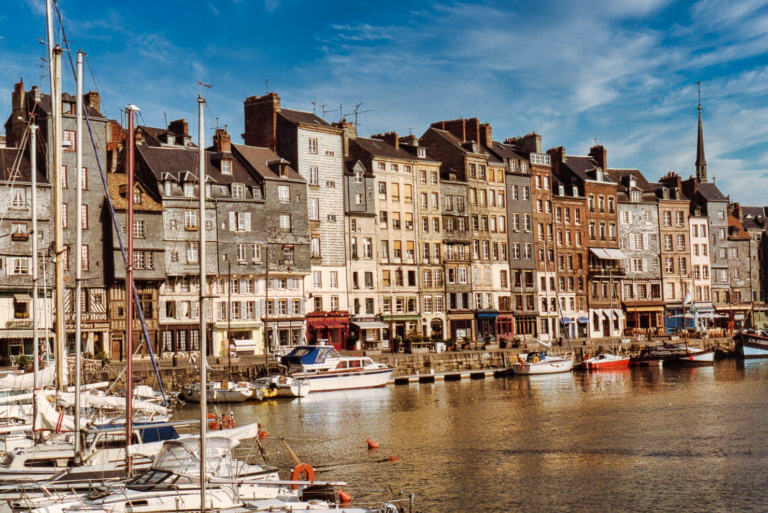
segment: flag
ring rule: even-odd
[[[683,306],[684,306],[691,302],[691,297],[689,291],[688,294],[687,292],[683,301]]]
[[[201,82],[201,81],[197,82],[202,86],[207,88],[211,88],[213,87],[212,85],[208,85]]]
[[[698,311],[694,304],[692,304],[690,311],[692,315],[697,315],[698,313]]]

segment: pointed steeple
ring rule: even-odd
[[[703,128],[701,114],[701,99],[700,82],[697,82],[699,96],[698,113],[698,131],[697,154],[695,166],[696,166],[696,177],[698,182],[703,183],[707,182],[707,166],[705,156],[703,133]]]

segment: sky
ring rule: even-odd
[[[708,172],[723,192],[745,205],[768,205],[768,0],[721,1],[621,0],[568,0],[453,2],[410,1],[364,2],[333,0],[249,0],[125,1],[57,0],[71,49],[88,52],[85,90],[99,90],[105,114],[120,121],[122,107],[133,103],[141,109],[141,124],[163,127],[166,120],[188,119],[191,133],[197,135],[197,96],[202,93],[208,101],[205,124],[208,145],[216,126],[227,125],[234,142],[241,142],[244,98],[277,91],[285,108],[313,111],[330,122],[343,115],[352,122],[358,104],[358,131],[363,136],[389,131],[420,136],[433,121],[476,117],[492,126],[496,141],[537,131],[542,136],[544,149],[563,145],[569,155],[586,155],[595,142],[607,147],[610,168],[639,168],[652,182],[671,170],[686,178],[695,172],[698,91],[700,80]],[[45,0],[14,0],[0,10],[0,115],[8,119],[13,84],[23,77],[26,89],[40,83],[47,92],[47,77],[41,79],[45,31]],[[65,77],[65,89],[75,93],[71,69]]]

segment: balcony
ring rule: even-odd
[[[10,238],[14,241],[28,241],[29,239],[29,234],[27,233],[13,233]]]
[[[597,277],[601,276],[610,277],[622,277],[626,275],[626,268],[622,267],[603,267],[589,266],[587,270],[589,277]]]

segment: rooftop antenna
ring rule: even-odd
[[[311,103],[313,106],[313,114],[316,114],[316,102],[312,101]]]
[[[266,94],[270,93],[269,92],[269,80],[268,78],[265,82],[266,88]]]
[[[167,131],[168,129],[167,115],[165,111],[163,111],[165,123],[165,127]]]
[[[219,119],[218,117],[214,118],[216,119],[216,128],[218,131],[219,127]]]
[[[366,110],[362,111],[359,110],[360,106],[362,106],[364,102],[358,103],[355,107],[353,112],[348,114],[344,115],[347,116],[354,114],[354,123],[357,128],[358,125],[358,115],[364,113],[373,112],[373,109]]]
[[[331,110],[327,110],[325,109],[326,105],[324,104],[321,105],[322,111],[322,117],[324,121],[325,119],[325,115],[332,112],[335,112],[335,109]]]

